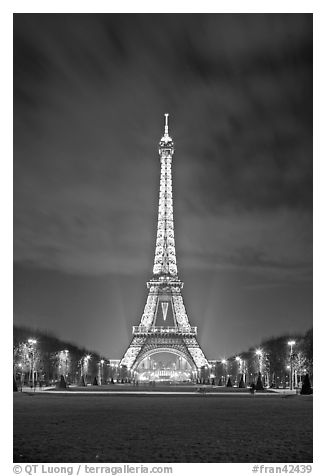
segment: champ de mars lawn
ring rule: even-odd
[[[63,394],[40,392],[32,394],[18,392],[14,394],[14,462],[96,462],[100,463],[125,462],[141,463],[162,462],[275,462],[312,463],[313,444],[312,439],[312,396],[252,395],[181,395],[128,395],[67,392]]]

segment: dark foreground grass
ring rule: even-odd
[[[210,396],[154,395],[146,396],[112,395],[48,394],[39,392],[31,395],[24,393],[14,394],[14,462],[97,462],[101,463],[126,462],[290,462],[312,462],[312,396],[294,396],[286,398],[279,396]]]

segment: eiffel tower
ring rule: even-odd
[[[208,362],[197,340],[197,327],[190,326],[189,320],[186,312],[181,291],[183,287],[183,283],[178,277],[175,248],[172,189],[172,160],[174,152],[174,143],[169,134],[168,119],[169,114],[165,114],[165,129],[164,134],[159,143],[159,151],[161,166],[158,217],[157,234],[153,272],[153,276],[147,284],[149,291],[144,311],[138,326],[133,326],[133,336],[130,344],[120,362],[120,366],[126,367],[129,372],[133,373],[143,361],[154,354],[163,353],[171,353],[185,360],[192,373],[192,379],[198,378],[204,368],[208,368]]]

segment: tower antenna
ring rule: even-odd
[[[168,120],[169,114],[167,113],[163,114],[165,115],[165,136],[168,136]]]

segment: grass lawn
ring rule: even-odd
[[[285,398],[281,396],[221,395],[216,396],[190,395],[123,395],[61,394],[40,392],[34,394],[14,393],[14,462],[96,462],[103,463],[126,462],[275,462],[312,463],[312,396],[293,396]]]

